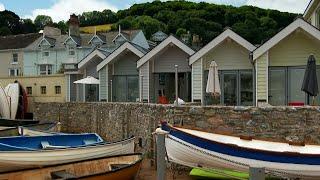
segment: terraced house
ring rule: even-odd
[[[24,48],[26,47],[37,39],[42,35],[37,33],[33,33],[31,34],[23,34],[19,35],[1,36],[0,39],[0,58],[1,62],[0,71],[0,77],[16,76],[20,76],[24,75],[24,71],[23,67],[24,63]]]
[[[303,15],[303,19],[299,18],[297,19],[253,52],[253,60],[257,69],[256,78],[256,96],[257,104],[266,102],[272,105],[289,105],[295,102],[298,102],[306,104],[310,101],[310,97],[305,94],[301,89],[303,79],[308,57],[313,54],[316,58],[317,68],[318,84],[320,84],[320,52],[319,48],[320,42],[320,0],[311,0]],[[319,103],[320,99],[318,95],[316,102]]]
[[[102,88],[109,86],[112,80],[110,75],[108,81],[104,80],[104,76],[99,73],[96,66],[100,63],[116,49],[125,42],[129,42],[142,49],[148,49],[149,47],[148,43],[141,30],[122,31],[119,26],[119,31],[89,34],[85,33],[80,33],[79,28],[79,21],[77,16],[71,14],[69,22],[69,30],[68,34],[62,34],[59,29],[50,27],[45,27],[42,36],[25,48],[24,53],[24,74],[30,76],[41,75],[41,76],[59,73],[64,73],[66,76],[66,97],[66,101],[90,101],[107,100],[104,96],[105,89]],[[100,79],[100,74],[102,79],[100,86],[93,85],[89,86],[81,85],[72,83],[87,76],[91,76]],[[114,77],[114,84],[123,83],[121,78]],[[115,93],[114,95],[114,99],[119,99]],[[120,72],[123,72],[127,69],[124,69]],[[117,75],[112,72],[111,75]],[[100,96],[100,90],[102,93]],[[122,100],[126,101],[127,99]]]

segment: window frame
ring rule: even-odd
[[[41,95],[46,95],[47,94],[46,87],[47,86],[40,86],[40,91]]]
[[[73,57],[74,56],[76,55],[75,49],[76,51],[75,47],[68,47],[68,55]],[[73,54],[69,53],[72,52],[73,52]]]
[[[12,59],[11,64],[18,64],[19,58],[19,54],[17,53],[12,53]]]
[[[32,95],[32,88],[33,87],[29,86],[27,88],[26,86],[26,91],[27,95]]]
[[[62,86],[59,85],[55,86],[55,94],[58,95],[56,94],[61,94],[61,87]]]
[[[19,68],[9,68],[9,73],[8,71],[9,77],[13,77],[21,75],[18,73],[20,72]],[[13,76],[11,73],[13,70]]]
[[[285,104],[279,105],[273,105],[276,106],[288,106],[291,99],[290,94],[290,87],[291,85],[289,81],[292,76],[290,72],[290,70],[301,69],[306,69],[306,66],[282,66],[274,67],[270,66],[272,67],[268,67],[268,72],[269,76],[271,72],[273,70],[284,70],[285,76],[285,91],[284,89],[285,95]],[[268,103],[270,99],[270,93],[271,81],[268,80]],[[304,104],[307,105],[308,105],[308,96],[305,92]],[[317,70],[319,67],[320,66],[317,66]]]
[[[50,57],[50,51],[42,51],[41,56],[42,54],[42,58],[46,58]],[[47,52],[48,55],[47,56],[45,55]]]
[[[52,72],[53,70],[53,66],[50,64],[40,64],[39,67],[39,75],[50,75],[54,73]],[[42,68],[45,67],[45,70],[41,70],[41,68]]]

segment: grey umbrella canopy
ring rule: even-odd
[[[302,86],[301,90],[305,92],[310,96],[314,96],[313,97],[317,96],[319,92],[318,87],[317,75],[316,68],[316,61],[314,56],[312,55],[310,55],[308,59],[308,63],[306,69]]]

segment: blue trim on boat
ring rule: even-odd
[[[22,136],[8,137],[4,137],[0,138],[0,151],[23,151],[42,150],[43,148],[43,143],[47,144],[51,146],[64,147],[71,148],[88,146],[96,144],[103,143],[103,139],[98,135],[94,133],[90,133],[86,134],[59,134],[44,136]],[[91,142],[88,145],[87,142]]]
[[[256,149],[245,148],[230,144],[226,144],[209,140],[189,134],[174,128],[169,125],[165,123],[162,123],[161,129],[167,131],[171,135],[181,140],[201,148],[215,152],[227,155],[244,158],[265,161],[269,162],[284,163],[298,164],[311,165],[320,165],[320,156],[317,154],[302,154],[298,153],[265,151]]]

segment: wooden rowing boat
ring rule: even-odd
[[[32,125],[13,127],[2,127],[2,129],[0,131],[0,137],[13,136],[20,136],[18,135],[27,136],[45,135],[47,135],[51,134],[47,132],[55,132],[57,128],[57,123],[41,123],[39,124]]]
[[[140,168],[142,161],[142,155],[137,153],[133,154],[129,154],[113,156],[111,157],[103,156],[99,158],[80,161],[52,166],[45,167],[5,173],[0,174],[0,179],[17,180],[30,180],[59,179],[76,179],[97,180],[101,179],[106,180],[133,180],[136,176]]]
[[[0,127],[11,127],[24,126],[38,124],[39,122],[38,120],[34,120],[22,119],[10,119],[0,118]]]
[[[242,138],[238,137],[205,132],[182,128],[174,127],[163,121],[161,128],[156,130],[162,131],[166,131],[168,134],[165,139],[166,150],[169,161],[191,167],[200,167],[208,169],[213,168],[227,168],[242,171],[248,171],[250,167],[263,167],[270,174],[277,175],[282,177],[310,179],[319,179],[320,175],[320,145],[301,145],[278,142],[274,142],[262,140],[258,140],[251,138]]]
[[[108,156],[131,153],[134,153],[134,137],[120,141],[114,142],[101,142],[97,141],[97,137],[92,134],[83,135],[63,134],[56,135],[33,137],[19,137],[19,141],[12,138],[0,138],[0,172],[3,172],[21,169],[32,168],[53,165],[97,158]],[[61,137],[59,141],[53,141],[57,136]],[[37,141],[29,141],[33,138],[38,138]],[[16,142],[19,146],[13,146]],[[81,138],[78,136],[84,136]]]

